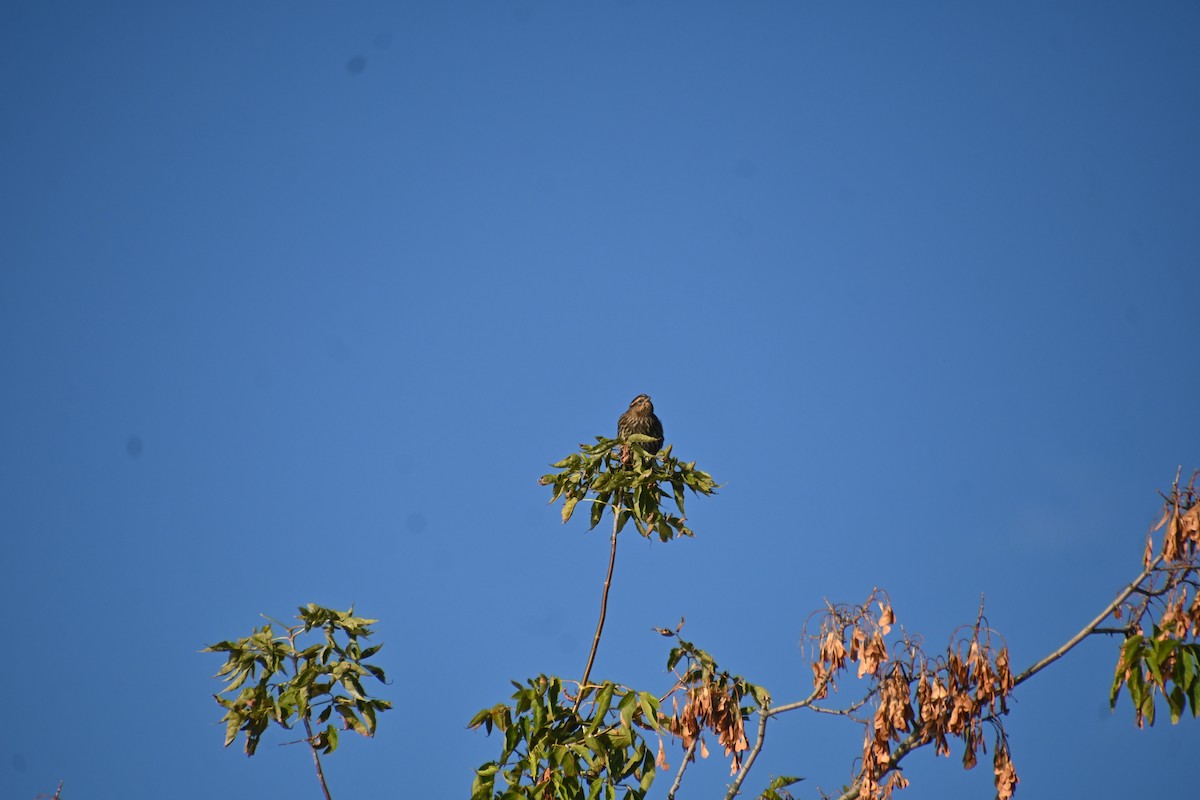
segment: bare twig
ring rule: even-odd
[[[309,738],[309,743],[312,753],[317,774],[326,800],[331,800],[330,792],[328,788],[319,756],[319,749],[315,741],[310,721],[307,715],[304,718],[304,725]]]
[[[767,703],[762,703],[759,708],[759,721],[756,739],[755,743],[744,761],[740,770],[725,796],[725,800],[732,800],[740,793],[740,787],[753,765],[764,743],[767,722],[771,714]]]
[[[577,709],[583,696],[598,649],[606,617],[607,601],[611,584],[615,561],[620,514],[623,507],[623,497],[619,494],[613,510],[613,529],[611,537],[610,557],[603,589],[601,607],[596,630],[586,666],[580,684],[580,690],[576,702]]]
[[[35,800],[60,800],[64,781],[61,780],[53,796],[43,793],[36,794]]]
[[[813,704],[809,706],[812,711],[825,714],[851,717],[852,714],[867,703],[877,692],[875,688],[859,701],[844,709],[834,709],[826,708]]]
[[[823,693],[832,677],[832,672],[825,675],[818,685],[808,697],[803,700],[792,703],[779,706],[769,710],[763,710],[767,716],[773,716],[797,709],[811,706]],[[864,704],[874,692],[874,690],[863,699]]]
[[[694,758],[694,754],[700,737],[698,735],[691,743],[686,750],[682,761],[667,795],[667,800],[674,800],[676,794],[681,784],[683,774],[687,766]]]
[[[1023,672],[1014,679],[1013,687],[1019,685],[1062,657],[1095,631],[1098,627],[1136,591],[1140,589],[1142,583],[1153,574],[1163,558],[1160,554],[1155,560],[1148,565],[1142,573],[1123,589],[1111,603],[1095,618],[1063,645]]]

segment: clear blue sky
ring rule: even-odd
[[[1021,669],[1084,625],[1138,569],[1144,533],[1176,468],[1200,466],[1195,349],[1200,328],[1200,7],[1195,3],[1098,3],[495,2],[9,3],[0,12],[0,577],[7,616],[0,796],[28,800],[66,780],[66,798],[317,797],[307,753],[267,743],[253,760],[222,747],[208,645],[310,601],[376,616],[394,703],[375,741],[350,740],[327,764],[335,796],[466,797],[473,768],[498,752],[500,742],[464,728],[473,712],[508,697],[511,678],[582,672],[608,547],[604,535],[561,524],[535,479],[579,442],[606,434],[635,393],[652,393],[670,442],[726,485],[688,510],[698,538],[663,546],[625,538],[597,675],[661,691],[666,644],[649,629],[688,616],[687,635],[783,701],[804,696],[812,676],[796,647],[804,619],[825,600],[861,601],[874,585],[889,589],[900,623],[937,646],[974,615],[981,594]],[[1116,645],[1094,640],[1020,691],[1009,724],[1022,798],[1132,796],[1150,780],[1165,795],[1193,786],[1197,721],[1136,733],[1128,706],[1106,710]],[[861,744],[861,730],[823,717],[779,724],[749,790],[779,771],[807,776],[800,797],[841,785]],[[990,761],[971,772],[924,751],[905,762],[913,797],[991,797]],[[689,797],[713,797],[727,769],[716,756],[691,776]]]

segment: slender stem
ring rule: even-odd
[[[822,694],[832,677],[832,673],[827,673],[819,684],[808,697],[803,700],[788,704],[783,705],[769,710],[764,709],[763,713],[767,716],[773,716],[801,708],[811,706]],[[863,701],[864,704],[870,696],[874,694],[874,689]]]
[[[693,740],[686,750],[682,761],[667,795],[667,800],[674,800],[676,793],[680,787],[684,771],[689,763],[694,759],[694,755],[699,739],[699,735]]]
[[[331,796],[325,778],[319,756],[319,750],[316,745],[310,721],[307,715],[304,718],[305,729],[308,735],[308,741],[312,754],[317,774],[326,800],[331,800]]]
[[[613,529],[611,537],[610,557],[603,589],[600,611],[596,630],[587,663],[580,684],[576,707],[582,699],[596,656],[606,617],[607,601],[611,584],[615,561],[620,514],[623,507],[623,496],[618,494],[613,511]]]
[[[1150,577],[1163,559],[1161,555],[1146,567],[1142,573],[1122,590],[1112,602],[1095,618],[1063,645],[1017,676],[1014,681],[1014,688],[1059,659],[1090,635],[1118,608],[1136,591],[1146,579]]]

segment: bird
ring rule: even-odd
[[[653,437],[652,441],[644,443],[644,447],[647,452],[653,454],[658,452],[664,444],[663,425],[654,412],[654,407],[649,396],[645,394],[639,394],[631,402],[627,411],[619,417],[617,428],[618,439],[625,439],[632,434],[641,434]]]

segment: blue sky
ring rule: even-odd
[[[252,760],[222,746],[209,645],[311,601],[379,618],[380,662],[394,678],[375,741],[350,741],[326,764],[335,796],[465,797],[473,769],[501,745],[464,726],[476,710],[507,698],[512,680],[543,672],[578,677],[587,654],[607,552],[605,535],[561,524],[535,479],[579,442],[611,433],[635,393],[652,393],[670,443],[725,484],[719,495],[688,507],[697,539],[662,545],[625,538],[596,676],[664,691],[666,644],[649,629],[688,616],[687,636],[783,701],[805,696],[811,675],[796,645],[809,612],[886,587],[903,626],[937,645],[974,616],[981,594],[1021,669],[1080,629],[1138,570],[1143,535],[1176,468],[1200,466],[1194,411],[1200,240],[1200,8],[1194,3],[560,3],[9,3],[0,16],[0,526],[6,540],[0,594],[8,611],[8,722],[0,733],[0,795],[26,799],[66,781],[66,797],[317,797],[307,753],[268,742]],[[1116,644],[1094,640],[1021,689],[1008,723],[1023,798],[1127,796],[1151,779],[1166,794],[1192,785],[1196,722],[1135,732],[1128,706],[1106,710]],[[781,772],[806,776],[801,798],[841,785],[862,742],[858,727],[797,716],[777,727],[748,790]],[[972,771],[922,752],[905,762],[913,796],[991,797],[990,765]],[[716,757],[689,773],[693,796],[713,796],[728,768]]]

